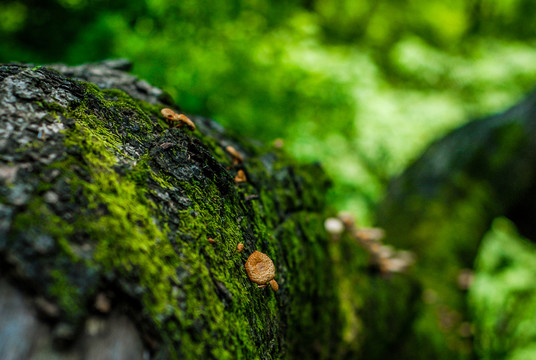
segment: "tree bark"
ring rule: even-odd
[[[368,272],[368,255],[347,237],[330,243],[322,225],[329,212],[324,201],[329,181],[318,164],[299,165],[281,151],[229,133],[209,119],[191,115],[198,130],[170,127],[159,112],[164,106],[179,110],[162,91],[122,71],[129,63],[118,61],[69,68],[62,65],[41,68],[15,64],[0,66],[0,295],[0,351],[3,359],[61,359],[108,358],[121,359],[216,358],[318,358],[351,357],[369,354],[369,359],[381,359],[400,348],[414,313],[418,290],[413,280],[400,274],[387,278]],[[254,250],[264,252],[274,261],[279,291],[258,287],[247,278],[243,265]],[[231,145],[244,157],[243,163],[234,159],[226,147]],[[245,172],[247,182],[234,181],[239,169]],[[392,320],[386,333],[384,319]],[[236,251],[239,243],[245,245],[242,252]]]

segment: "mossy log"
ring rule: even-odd
[[[325,193],[330,182],[318,164],[299,165],[280,150],[235,136],[211,120],[191,115],[197,129],[170,127],[159,112],[164,106],[179,110],[162,91],[121,71],[129,63],[117,61],[76,67],[61,66],[37,67],[13,64],[0,66],[0,353],[3,359],[106,359],[113,353],[115,359],[224,359],[337,358],[365,356],[369,359],[383,359],[400,349],[414,314],[418,288],[412,279],[401,274],[386,278],[368,271],[368,254],[347,236],[335,242],[329,240],[322,225],[329,212],[325,204]],[[279,291],[259,287],[248,278],[243,264],[256,249],[273,259]],[[243,162],[236,161],[225,147],[232,146],[243,156]],[[244,171],[247,181],[235,182],[238,171]],[[236,251],[239,243],[245,245],[242,252]]]
[[[414,335],[422,350],[419,357],[408,355],[412,359],[437,359],[472,358],[472,333],[468,330],[471,321],[467,313],[465,278],[470,275],[481,240],[496,217],[505,216],[511,219],[525,236],[535,239],[536,149],[536,93],[532,93],[518,104],[504,112],[466,124],[436,142],[400,176],[391,182],[386,197],[378,207],[378,225],[385,228],[390,243],[414,251],[418,257],[416,272],[424,284],[426,303],[415,325]]]

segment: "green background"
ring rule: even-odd
[[[266,141],[283,138],[287,149],[300,159],[321,161],[336,183],[330,198],[339,208],[353,211],[366,223],[371,221],[370,210],[381,196],[388,179],[405,168],[430,142],[470,119],[504,109],[530,90],[536,81],[536,62],[534,8],[532,1],[501,0],[407,1],[398,0],[365,2],[348,0],[271,1],[263,0],[240,1],[219,0],[203,1],[139,0],[96,1],[80,0],[8,1],[0,2],[0,60],[40,63],[59,62],[74,64],[124,56],[134,62],[134,73],[169,92],[186,113],[206,115],[241,134]]]

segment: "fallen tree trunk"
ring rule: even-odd
[[[0,66],[0,306],[0,351],[3,359],[54,358],[58,359],[107,358],[112,352],[115,359],[220,358],[328,358],[361,356],[382,359],[402,347],[419,292],[412,279],[399,274],[388,278],[367,272],[368,255],[346,236],[338,242],[329,242],[322,224],[326,217],[325,194],[329,181],[318,164],[299,165],[277,148],[268,148],[231,134],[211,120],[195,116],[191,117],[197,129],[169,127],[159,110],[174,106],[164,92],[119,70],[129,64],[119,61],[70,68],[62,65],[45,68],[13,64]],[[249,280],[243,265],[255,249],[267,254],[274,262],[279,291],[259,287]],[[228,146],[232,146],[240,155],[233,155]]]

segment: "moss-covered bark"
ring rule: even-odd
[[[198,130],[168,127],[159,111],[168,100],[162,92],[109,66],[69,68],[56,65],[56,69],[80,79],[91,80],[105,87],[120,86],[131,94],[117,89],[101,89],[93,84],[68,78],[51,69],[18,65],[0,66],[0,110],[2,118],[0,144],[0,254],[2,275],[35,299],[55,343],[68,344],[67,350],[40,346],[44,340],[25,339],[25,356],[75,356],[72,347],[88,348],[76,340],[85,334],[91,338],[91,324],[111,313],[128,315],[138,329],[146,354],[155,359],[180,358],[209,358],[222,359],[337,358],[363,355],[370,359],[381,359],[400,348],[404,333],[413,316],[417,290],[410,279],[400,275],[388,279],[368,272],[368,255],[352,240],[344,236],[339,243],[329,243],[322,224],[326,216],[325,193],[329,183],[319,164],[299,165],[279,150],[236,137],[208,119],[192,116]],[[255,249],[268,254],[275,263],[279,292],[259,288],[247,278],[243,264]],[[232,144],[246,159],[236,166],[224,148]],[[235,183],[234,177],[240,168],[246,173],[247,183]],[[98,303],[104,297],[111,305],[111,310]],[[244,243],[243,253],[235,251],[238,243]]]

